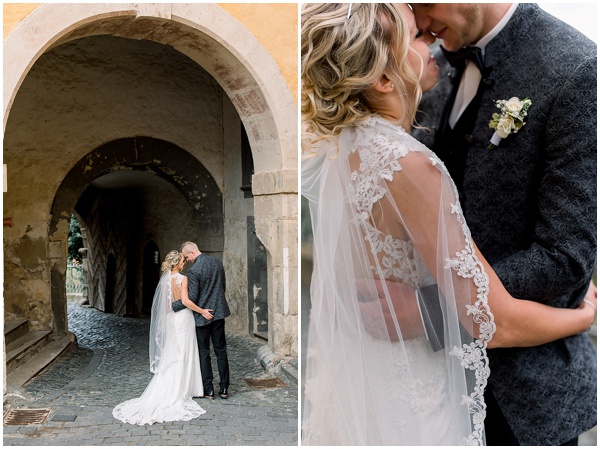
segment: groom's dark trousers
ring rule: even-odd
[[[229,387],[229,368],[226,347],[225,322],[224,318],[219,320],[212,321],[205,325],[196,327],[196,332],[198,344],[200,363],[205,394],[209,394],[213,391],[213,376],[210,351],[210,347],[211,339],[214,350],[216,356],[220,380],[219,384],[222,390]]]

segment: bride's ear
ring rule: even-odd
[[[384,74],[382,74],[380,78],[377,80],[373,86],[376,91],[383,93],[389,93],[394,91],[394,86],[393,81]]]

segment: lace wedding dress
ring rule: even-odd
[[[170,303],[172,298],[171,289],[171,277],[175,278],[180,288],[184,275],[168,273],[162,277],[155,295],[152,312],[153,316],[153,324],[151,324],[151,369],[155,374],[141,396],[121,403],[113,409],[113,417],[127,423],[141,425],[150,425],[157,422],[186,421],[196,418],[206,412],[191,398],[203,395],[203,390],[193,312],[187,308],[176,313],[172,311]],[[158,343],[159,350],[153,350],[153,343]]]
[[[489,372],[485,347],[496,329],[487,302],[488,278],[477,258],[468,228],[465,224],[455,187],[440,159],[400,128],[376,115],[358,125],[345,128],[335,140],[325,140],[302,160],[302,194],[309,200],[314,238],[314,269],[311,284],[311,310],[308,339],[302,430],[302,445],[484,445],[485,404],[482,396]]]

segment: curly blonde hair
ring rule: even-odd
[[[161,270],[162,274],[170,272],[174,266],[178,264],[183,256],[179,251],[173,250],[168,253],[165,258],[161,266]]]
[[[401,11],[394,4],[372,3],[351,4],[351,14],[348,18],[349,4],[305,4],[301,11],[301,78],[302,148],[306,151],[322,139],[336,137],[344,127],[350,126],[371,116],[373,112],[370,96],[374,84],[384,72],[392,81],[406,105],[415,105],[411,110],[404,109],[412,124],[421,94],[419,83],[420,74],[415,73],[407,60],[407,53],[411,51],[408,26]],[[408,101],[413,91],[415,96]]]

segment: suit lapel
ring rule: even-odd
[[[530,50],[521,44],[526,38],[539,12],[538,8],[532,4],[519,4],[515,12],[503,30],[486,46],[484,61],[486,67],[490,67],[489,79],[493,86],[483,92],[472,132],[477,139],[483,141],[487,145],[493,133],[488,125],[493,113],[498,111],[495,105],[496,100],[506,100],[514,96],[523,96],[523,93],[518,92],[517,87],[512,80],[523,70],[535,70],[523,63],[528,59],[522,55]]]

